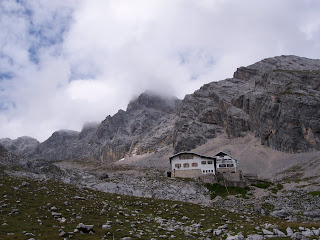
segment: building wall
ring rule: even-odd
[[[221,178],[229,181],[243,181],[242,171],[240,170],[239,170],[235,172],[222,172],[224,173],[217,171],[217,175],[220,180]]]
[[[227,168],[223,168],[219,167],[221,168],[217,168],[217,172],[226,173],[233,173],[237,172],[236,168],[229,168],[231,167]]]
[[[188,170],[177,170],[173,171],[173,177],[190,178],[197,178],[202,176],[203,175],[200,169],[190,169]]]
[[[196,155],[193,155],[193,159],[180,159],[179,156],[175,156],[175,157],[171,159],[171,162],[172,172],[185,171],[196,170],[194,169],[201,170],[199,171],[203,174],[215,174],[215,166],[214,161],[215,160],[211,159],[202,158]],[[186,164],[184,163],[189,163],[189,167],[187,168],[185,168],[183,164]],[[193,167],[192,164],[193,163],[197,163],[198,165],[197,167]],[[179,168],[176,167],[176,164],[181,164],[181,167]],[[202,160],[206,162],[206,164],[202,164]],[[208,161],[212,161],[212,164],[208,164]]]
[[[216,159],[217,171],[224,172],[234,171],[235,173],[237,170],[237,161],[231,157],[229,156],[225,156],[221,157],[217,156]],[[233,164],[234,167],[220,167],[221,164],[225,164],[225,165],[229,164]]]

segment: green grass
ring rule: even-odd
[[[308,194],[314,196],[320,196],[320,191],[311,191],[313,192],[309,192]]]
[[[261,181],[260,179],[260,181],[254,184],[251,185],[259,188],[266,189],[273,185],[273,183],[271,182],[265,181]]]
[[[208,183],[206,183],[205,186],[211,193],[211,198],[213,199],[217,196],[225,197],[229,195],[235,195],[240,194],[244,197],[245,197],[249,189],[249,187],[242,188],[238,187],[226,187],[218,183],[212,183],[214,184]]]
[[[29,179],[22,179],[4,176],[0,176],[0,239],[27,239],[32,238],[44,240],[53,239],[64,239],[59,236],[59,230],[63,229],[64,232],[73,232],[79,223],[94,225],[94,235],[75,233],[73,239],[115,239],[120,239],[129,235],[132,239],[138,239],[135,235],[142,229],[143,233],[140,239],[159,239],[160,234],[168,236],[161,239],[169,239],[170,235],[174,235],[178,239],[191,239],[185,236],[185,229],[196,223],[201,223],[202,227],[189,233],[196,239],[213,236],[208,233],[204,233],[205,229],[214,228],[223,225],[227,222],[231,222],[228,226],[228,232],[236,234],[241,232],[245,235],[256,233],[255,226],[261,226],[267,222],[280,226],[284,229],[289,226],[296,229],[300,226],[318,226],[318,224],[296,223],[289,223],[283,220],[261,215],[257,213],[237,213],[213,206],[209,207],[188,203],[165,200],[159,200],[148,198],[141,198],[104,193],[84,188],[79,188],[73,185],[64,184],[58,181],[37,181]],[[54,206],[58,209],[54,212],[60,213],[68,221],[61,223],[52,216],[50,208]],[[228,187],[230,194],[243,194],[248,188],[243,189]],[[169,232],[166,228],[171,222],[180,223],[175,232]],[[110,230],[103,230],[101,226],[108,221],[112,221]],[[223,190],[216,185],[215,189],[219,194],[223,194]],[[20,185],[24,181],[30,182],[30,186],[26,187]],[[158,222],[160,218],[165,219],[168,224]],[[25,236],[24,231],[36,235],[34,236]],[[87,200],[75,199],[75,196],[83,197]],[[135,227],[131,226],[132,221],[136,223]],[[247,223],[246,218],[253,219]],[[225,239],[227,234],[220,238]],[[189,219],[183,220],[184,216]],[[14,209],[18,209],[17,213]]]
[[[279,183],[277,185],[270,189],[272,193],[273,192],[275,194],[279,191],[283,189],[283,185]]]

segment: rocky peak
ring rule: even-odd
[[[99,125],[93,142],[96,142],[96,158],[100,159],[103,161],[114,161],[122,158],[127,155],[137,155],[153,151],[160,147],[166,146],[172,144],[172,134],[177,107],[181,101],[175,97],[160,96],[160,95],[147,91],[129,103],[126,111],[120,110],[113,116],[109,116]]]
[[[127,111],[132,111],[147,108],[151,108],[165,112],[170,113],[176,110],[177,107],[181,101],[175,97],[169,96],[161,96],[155,93],[149,91],[145,91],[147,92],[142,93],[139,97],[130,101],[127,107]]]
[[[8,150],[15,153],[15,154],[20,155],[22,156],[27,155],[38,145],[40,144],[39,141],[31,137],[25,136],[21,137],[17,137],[19,138],[13,140],[9,138],[0,139],[0,143]]]
[[[100,123],[94,122],[88,122],[84,124],[81,131],[79,135],[79,139],[86,139],[90,140],[96,132],[98,128],[99,124]]]
[[[79,136],[79,132],[71,130],[67,130],[63,129],[64,130],[60,130],[53,133],[51,137],[50,136],[48,140],[45,141],[57,141],[64,140],[62,141],[73,139],[78,137]]]
[[[320,149],[320,113],[317,109],[320,109],[320,60],[316,60],[293,56],[280,56],[263,60],[247,67],[238,68],[233,78],[207,84],[193,94],[187,96],[182,102],[179,113],[179,119],[175,124],[174,142],[175,152],[189,150],[204,143],[209,139],[215,137],[224,130],[229,137],[241,137],[250,131],[261,139],[261,143],[267,146],[281,151],[292,152],[299,152]]]

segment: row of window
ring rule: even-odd
[[[219,164],[220,169],[221,168],[230,167],[234,167],[234,164]]]
[[[193,155],[191,154],[183,154],[185,155],[181,155],[180,154],[179,159],[193,159]]]
[[[202,166],[203,165],[208,164],[213,164],[213,161],[201,161]],[[184,163],[183,166],[185,168],[189,168],[189,163]],[[198,163],[192,163],[192,165],[190,166],[194,167],[198,167]],[[175,164],[176,169],[177,168],[181,168],[181,164]],[[223,165],[222,163],[221,165]]]
[[[211,173],[209,172],[213,173],[215,171],[213,170],[203,170],[203,173]]]
[[[203,165],[208,164],[213,164],[213,161],[201,161],[202,166]]]
[[[217,163],[222,163],[226,164],[229,163],[233,163],[233,161],[231,160],[217,160]]]
[[[189,168],[190,164],[189,166],[189,163],[184,163],[183,166],[185,168]],[[192,163],[192,167],[198,167],[198,163]],[[175,164],[175,168],[181,168],[181,164]]]
[[[227,168],[231,167],[230,168],[234,167],[234,164],[219,164],[219,168],[224,168],[229,167]],[[190,166],[190,164],[188,163],[184,163],[183,166],[185,168],[189,168]],[[175,168],[181,168],[182,165],[180,164],[175,164]],[[198,163],[192,163],[191,166],[194,167],[198,167]],[[200,163],[205,164],[206,164],[206,161],[203,161]],[[212,164],[212,161],[208,161],[208,164]]]

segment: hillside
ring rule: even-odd
[[[242,212],[232,209],[213,208],[187,203],[117,195],[99,192],[54,181],[35,181],[31,179],[20,179],[0,176],[0,190],[3,194],[1,207],[2,221],[0,228],[0,239],[61,239],[65,238],[80,239],[156,239],[160,238],[167,239],[205,239],[217,236],[224,239],[231,236],[240,239],[270,235],[274,237],[294,236],[310,236],[317,237],[319,231],[317,223],[296,223],[270,217],[262,216],[257,212],[252,213]]]

